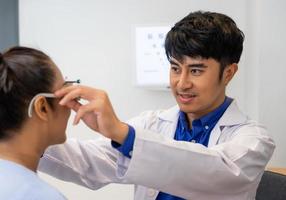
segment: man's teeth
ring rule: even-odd
[[[180,94],[180,96],[182,96],[184,98],[191,98],[196,96],[197,95],[189,94]]]

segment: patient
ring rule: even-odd
[[[70,110],[65,107],[58,105],[59,99],[54,98],[52,92],[62,87],[65,82],[60,71],[50,58],[42,52],[34,49],[22,47],[14,47],[1,54],[0,52],[0,199],[27,200],[63,200],[65,197],[38,177],[36,171],[39,160],[46,148],[51,145],[62,143],[66,140],[65,132],[68,119],[70,115]]]

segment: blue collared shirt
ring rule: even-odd
[[[208,143],[211,132],[214,127],[232,101],[232,98],[226,97],[223,103],[217,108],[213,111],[202,117],[193,121],[191,130],[190,128],[186,113],[180,111],[179,116],[178,123],[175,134],[174,138],[175,140],[186,141],[195,143],[199,143],[205,146],[208,146]],[[130,152],[134,149],[133,148],[135,137],[135,131],[133,127],[129,125],[129,131],[127,137],[122,145],[112,141],[112,146],[118,150],[124,155],[131,158]],[[160,191],[156,199],[157,200],[183,200],[182,198],[171,195]]]

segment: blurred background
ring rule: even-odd
[[[141,64],[142,56],[147,55],[148,47],[144,50],[138,47],[138,36],[136,31],[138,27],[163,27],[164,31],[192,11],[199,10],[221,12],[232,17],[240,28],[245,34],[244,48],[238,72],[228,89],[227,94],[236,99],[241,109],[251,117],[266,125],[276,141],[277,147],[269,166],[274,167],[286,167],[285,151],[286,135],[284,129],[286,122],[285,112],[286,94],[285,74],[286,70],[284,55],[286,51],[286,12],[286,2],[282,0],[271,1],[267,0],[162,0],[124,0],[118,1],[112,0],[0,0],[0,51],[15,45],[28,46],[42,50],[50,56],[69,79],[81,79],[83,84],[106,90],[120,119],[125,120],[135,116],[144,110],[165,109],[176,104],[168,88],[168,72],[160,73],[161,68],[153,66],[152,70],[145,70],[141,68],[157,62],[153,61],[158,57],[162,58],[162,49],[156,51],[153,58]],[[69,199],[96,199],[113,200],[115,196],[119,199],[129,200],[133,199],[133,186],[112,184],[96,191],[89,190],[71,183],[66,183],[40,173],[41,177],[59,189]],[[74,127],[69,123],[67,131],[68,136],[82,140],[99,138],[97,134],[91,131],[82,124]],[[155,74],[152,79],[158,75],[159,84],[155,84],[146,76],[146,72]],[[140,82],[142,77],[145,85]],[[160,63],[165,66],[165,61]]]

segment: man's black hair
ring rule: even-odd
[[[168,61],[172,57],[180,61],[186,56],[194,58],[199,57],[207,59],[212,58],[220,63],[220,72],[219,79],[221,79],[224,69],[228,65],[234,63],[238,63],[243,49],[244,34],[237,26],[235,22],[229,17],[223,14],[212,12],[195,11],[191,13],[175,24],[175,25],[167,34],[165,42],[165,48]]]

